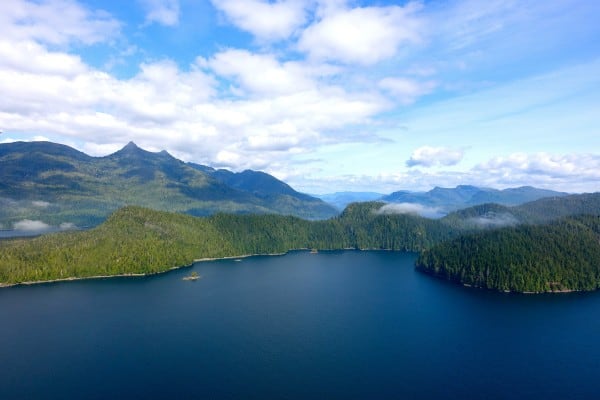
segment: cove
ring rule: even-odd
[[[309,398],[390,398],[425,399],[448,398],[594,398],[600,390],[600,347],[597,340],[600,334],[600,292],[527,296],[469,289],[414,271],[415,253],[338,251],[317,253],[293,252],[284,256],[266,256],[206,262],[155,276],[65,282],[0,289],[0,399],[210,398],[215,399],[262,398],[304,399]],[[194,270],[203,278],[192,282],[181,281]]]

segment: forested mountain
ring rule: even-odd
[[[116,212],[102,225],[87,231],[50,234],[33,239],[0,240],[0,282],[7,284],[19,282],[77,277],[134,273],[152,273],[187,264],[198,258],[233,256],[261,253],[278,253],[300,248],[333,249],[375,249],[425,251],[420,263],[423,268],[442,276],[449,270],[447,277],[463,281],[468,271],[474,276],[464,283],[483,285],[479,278],[482,268],[498,271],[492,280],[486,275],[485,287],[512,290],[542,290],[539,282],[554,282],[552,288],[570,289],[584,287],[585,276],[593,280],[595,275],[582,275],[578,272],[567,280],[560,280],[557,272],[591,256],[595,260],[592,231],[598,235],[598,217],[577,217],[547,226],[521,226],[498,231],[485,225],[479,226],[477,235],[460,237],[466,232],[474,231],[473,227],[465,228],[454,219],[428,219],[415,215],[382,213],[383,202],[352,203],[338,216],[328,220],[310,221],[291,216],[271,215],[236,215],[219,213],[209,217],[199,217],[151,210],[138,207],[126,207]],[[529,286],[507,284],[495,276],[507,277],[508,282],[520,282],[521,264],[510,263],[537,260],[544,264],[554,258],[557,267],[548,273],[553,280],[544,275]],[[563,204],[579,204],[585,197],[588,211],[600,217],[600,193],[588,196],[562,199]],[[503,212],[503,206],[481,206],[464,215],[469,219],[478,212]],[[557,209],[565,209],[558,203],[553,203]],[[578,286],[573,286],[574,278],[579,280]],[[488,248],[484,253],[476,251]]]
[[[0,145],[0,222],[5,229],[21,219],[40,220],[48,224],[74,223],[80,226],[96,225],[117,209],[126,205],[138,205],[155,209],[187,213],[195,215],[208,215],[216,212],[292,214],[306,218],[328,218],[338,213],[333,207],[318,199],[296,192],[287,185],[266,174],[252,171],[233,175],[237,179],[232,183],[180,161],[164,151],[157,153],[148,152],[131,143],[115,153],[105,157],[92,157],[63,145],[46,142],[19,142]]]
[[[210,217],[196,217],[180,214],[156,211],[138,207],[126,207],[114,213],[101,226],[85,231],[48,234],[32,239],[0,240],[0,284],[9,284],[21,282],[105,275],[153,273],[188,264],[198,258],[233,256],[261,253],[279,253],[302,248],[331,249],[381,249],[419,251],[439,242],[457,236],[456,231],[436,221],[412,215],[383,215],[376,213],[383,203],[357,203],[348,207],[342,215],[325,221],[310,221],[290,216],[216,214]]]
[[[600,217],[596,215],[565,218],[548,224],[538,225],[529,225],[484,231],[477,234],[462,236],[458,238],[438,244],[422,253],[417,261],[417,268],[428,273],[450,280],[477,287],[506,291],[527,292],[542,292],[584,290],[594,290],[600,288]]]
[[[399,191],[383,197],[383,201],[395,203],[414,203],[423,205],[429,207],[436,207],[446,212],[452,211],[471,206],[488,203],[492,203],[509,206],[521,204],[548,197],[561,197],[567,195],[567,193],[529,187],[512,188],[501,190],[487,188],[483,188],[467,185],[461,185],[454,188],[445,188],[437,187],[427,192],[419,192]]]
[[[250,193],[254,196],[272,205],[273,208],[280,210],[282,214],[294,215],[310,219],[320,219],[324,217],[333,215],[331,206],[318,198],[297,191],[287,184],[266,173],[259,171],[247,170],[237,173],[223,169],[215,169],[197,164],[189,163],[194,168],[203,171],[218,181],[226,185],[235,189]]]

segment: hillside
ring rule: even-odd
[[[309,248],[328,249],[384,249],[418,251],[456,235],[451,230],[433,220],[407,215],[380,215],[375,212],[383,203],[352,204],[341,216],[324,221],[310,221],[290,216],[216,214],[210,217],[196,217],[129,206],[114,213],[100,226],[86,231],[47,234],[33,239],[0,240],[0,285],[22,282],[108,275],[145,274],[165,271],[171,268],[189,264],[195,259],[253,254],[280,253],[293,249]]]
[[[79,226],[94,226],[104,220],[111,212],[126,205],[137,205],[160,210],[179,212],[195,215],[208,215],[218,212],[243,213],[268,213],[297,215],[306,218],[326,218],[338,214],[336,210],[321,200],[299,193],[267,174],[251,171],[239,175],[235,184],[230,184],[173,157],[165,151],[154,153],[143,150],[131,143],[115,153],[105,157],[92,157],[63,145],[46,142],[19,142],[0,145],[0,223],[4,229],[10,228],[15,222],[23,220],[40,220],[47,224],[56,226],[70,222]],[[258,189],[268,180],[271,189],[266,195]],[[263,179],[258,182],[252,177],[258,174]]]
[[[565,218],[545,225],[526,225],[482,232],[478,234],[463,236],[453,240],[438,244],[422,253],[417,261],[417,268],[433,275],[471,286],[504,291],[525,292],[543,292],[585,290],[594,290],[600,288],[600,217],[596,215]]]

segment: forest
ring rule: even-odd
[[[580,216],[565,218],[544,225],[523,225],[465,235],[436,245],[422,252],[416,263],[418,269],[436,276],[471,286],[513,292],[556,292],[594,290],[600,288],[600,216]]]
[[[411,214],[384,213],[383,202],[352,203],[340,215],[327,220],[311,221],[292,216],[267,214],[245,215],[220,213],[207,217],[195,217],[190,215],[153,210],[136,206],[127,206],[115,212],[101,225],[88,230],[47,234],[34,238],[0,240],[0,286],[61,279],[138,274],[154,274],[190,264],[200,259],[281,253],[297,249],[337,250],[344,249],[411,251],[420,252],[416,267],[424,272],[467,285],[504,291],[527,292],[543,292],[597,289],[600,283],[600,194],[568,196],[564,198],[543,200],[517,207],[482,205],[459,211],[439,219],[430,219]],[[583,211],[590,215],[578,215]]]
[[[435,221],[412,215],[380,215],[376,212],[384,203],[359,203],[349,206],[340,216],[324,221],[310,221],[291,216],[261,214],[257,215],[216,214],[208,218],[153,210],[135,206],[124,207],[111,215],[102,225],[86,231],[53,233],[30,239],[13,239],[0,241],[0,281],[3,285],[60,279],[133,274],[151,274],[190,264],[197,259],[260,254],[282,253],[294,249],[379,249],[420,251],[440,241],[453,237],[453,228]]]

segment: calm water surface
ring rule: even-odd
[[[281,257],[259,257],[203,263],[187,269],[153,277],[71,282],[0,289],[0,399],[217,398],[356,399],[399,398],[409,399],[466,398],[506,399],[525,398],[596,398],[600,392],[600,292],[553,295],[510,295],[464,288],[420,274],[413,269],[415,254],[382,252],[336,252],[315,254],[297,252]],[[204,278],[193,283],[180,280],[194,269]]]

